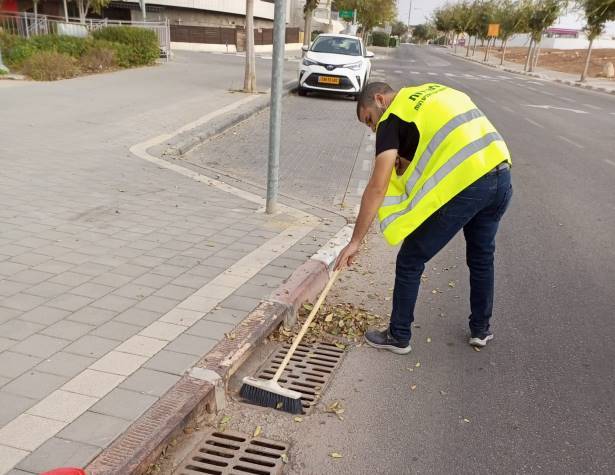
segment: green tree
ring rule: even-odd
[[[561,14],[563,10],[567,5],[568,0],[537,0],[531,4],[528,22],[528,28],[530,35],[530,44],[528,48],[528,55],[526,59],[525,70],[534,71],[538,61],[540,48],[540,43],[545,30],[553,24]]]
[[[589,42],[584,68],[580,78],[581,82],[585,81],[588,72],[593,44],[594,40],[604,32],[606,22],[615,20],[615,0],[582,0],[582,6],[584,10],[586,18],[586,26],[585,28]]]
[[[107,6],[112,0],[75,0],[78,10],[80,21],[84,25],[88,12],[91,10],[96,13],[100,14],[103,8]]]
[[[437,37],[437,30],[433,25],[429,24],[420,24],[415,27],[412,33],[413,39],[418,42],[419,46],[422,42],[426,42],[432,40]]]
[[[337,0],[336,4],[339,9],[346,10],[357,10],[357,18],[362,27],[363,34],[366,39],[368,33],[372,30],[374,26],[380,25],[395,20],[397,15],[396,0]]]
[[[500,24],[500,32],[499,37],[502,42],[502,51],[500,64],[502,65],[505,59],[508,39],[516,34],[526,32],[528,28],[527,21],[528,16],[526,13],[528,2],[527,0],[520,1],[508,0],[503,0],[497,5],[496,16],[496,22]]]
[[[408,26],[405,22],[397,21],[392,24],[392,29],[391,33],[392,35],[401,37],[407,33],[408,31]]]
[[[318,5],[318,0],[306,0],[306,2],[303,9],[305,21],[304,28],[304,40],[303,42],[304,46],[309,46],[311,38],[311,26],[313,14],[314,11]]]

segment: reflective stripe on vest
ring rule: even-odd
[[[406,200],[419,179],[431,157],[436,150],[444,141],[451,132],[461,125],[483,116],[483,113],[478,109],[473,109],[464,113],[457,115],[442,127],[438,131],[432,138],[425,150],[418,160],[417,166],[405,186],[405,194],[397,196],[386,196],[381,206],[390,206],[399,204]]]
[[[449,159],[433,176],[428,179],[410,202],[406,208],[396,213],[390,215],[381,221],[380,226],[382,233],[396,219],[411,211],[426,194],[433,189],[451,172],[464,161],[479,151],[485,148],[494,141],[503,140],[499,133],[493,132],[472,142],[464,147]]]

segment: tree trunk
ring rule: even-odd
[[[530,43],[528,47],[528,53],[527,51],[526,61],[524,67],[524,71],[527,71],[530,63],[530,59],[532,51],[533,43],[534,42],[533,38],[530,38]]]
[[[244,92],[252,93],[256,92],[255,63],[254,31],[254,20],[253,16],[254,6],[254,0],[246,0],[246,23],[245,27],[246,37],[246,54],[245,63],[244,86]]]
[[[488,60],[489,50],[490,46],[491,38],[488,38],[487,41],[486,49],[485,51],[484,62],[487,62]],[[495,43],[495,38],[494,41]]]
[[[500,65],[503,65],[505,58],[506,51],[507,45],[507,39],[503,41],[503,43],[501,57]]]
[[[33,2],[34,22],[34,29],[35,35],[38,35],[38,0],[34,0]]]
[[[474,39],[473,47],[472,52],[472,56],[476,55],[475,54],[477,42],[477,36],[475,36]]]
[[[469,34],[467,40],[466,57],[469,57],[470,52],[471,40],[470,42],[471,38]]]
[[[304,39],[303,44],[305,46],[309,46],[311,42],[311,27],[312,21],[313,11],[309,11],[305,13],[304,35]]]
[[[588,73],[593,43],[595,38],[591,38],[589,44],[587,52],[586,59],[583,71],[580,78],[580,82],[584,82]]]
[[[454,52],[456,55],[457,51],[457,45],[459,38],[459,34],[453,36],[454,48]]]
[[[537,42],[534,49],[534,53],[532,58],[532,62],[530,68],[530,72],[534,71],[538,63],[541,46],[541,41]]]

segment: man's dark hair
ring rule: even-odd
[[[360,112],[363,108],[372,106],[375,102],[374,98],[376,94],[385,94],[390,93],[395,91],[387,83],[381,82],[373,82],[367,84],[358,99],[357,104],[357,117],[360,118]]]

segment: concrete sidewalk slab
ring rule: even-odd
[[[164,443],[164,434],[145,429],[154,427],[143,411],[158,420],[166,419],[175,431],[183,419],[173,408],[215,407],[222,402],[214,390],[213,403],[206,402],[212,384],[184,374],[210,350],[207,360],[228,371],[243,359],[252,346],[228,347],[228,334],[244,329],[242,319],[294,271],[295,266],[325,243],[346,221],[341,217],[316,208],[282,206],[282,212],[272,217],[262,214],[262,197],[158,159],[144,161],[127,154],[126,133],[112,147],[93,147],[89,142],[97,131],[111,132],[105,123],[93,124],[75,149],[62,148],[60,129],[69,124],[62,115],[57,115],[56,137],[44,136],[33,154],[13,140],[11,160],[3,160],[0,198],[6,205],[0,213],[1,322],[0,397],[11,406],[0,429],[0,474],[14,469],[28,474],[71,463],[85,465],[102,450],[105,455],[108,445],[130,426],[154,437],[143,447],[133,447],[128,453],[146,463]],[[267,317],[257,319],[248,340],[254,346],[290,307],[283,303],[269,303]],[[82,104],[72,104],[75,115]],[[18,100],[11,107],[25,107]],[[323,264],[317,272],[327,272]],[[126,406],[113,408],[120,401]]]

